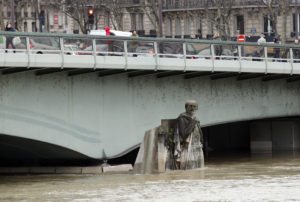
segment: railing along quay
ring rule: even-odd
[[[34,68],[62,68],[98,69],[151,70],[184,71],[237,72],[261,73],[296,74],[300,74],[300,46],[284,44],[286,45],[267,43],[262,44],[252,43],[244,43],[228,41],[185,39],[156,38],[134,37],[101,36],[89,35],[52,34],[40,33],[5,32],[0,32],[0,68],[22,67],[27,69]],[[13,44],[6,48],[6,41],[12,41]]]

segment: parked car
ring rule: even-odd
[[[178,43],[163,43],[159,45],[158,46],[158,52],[163,55],[159,56],[161,57],[168,58],[181,58],[183,54],[183,48],[182,44]],[[146,53],[144,54],[138,54],[138,58],[139,57],[145,56],[148,57],[154,54],[154,50],[153,43],[142,43],[137,47],[135,52],[138,53]],[[187,56],[188,54],[187,59],[195,59],[197,56],[197,52],[193,45],[194,44],[187,44]]]
[[[30,38],[29,40],[30,50],[35,50],[37,51],[33,53],[40,54],[53,54],[55,50],[60,50],[60,45],[58,39],[41,37],[37,37],[35,38]],[[16,44],[16,49],[26,49],[26,40],[23,36],[21,39],[21,44],[20,42],[17,46]]]
[[[96,44],[96,55],[101,56],[109,55],[112,56],[122,56],[124,51],[123,44],[124,43],[117,42],[112,44],[112,51],[109,51],[109,45],[106,43],[100,44]],[[87,48],[82,51],[78,51],[77,55],[92,55],[93,51],[92,46],[88,46]],[[109,53],[109,52],[113,52],[114,53]]]
[[[153,43],[143,43],[141,44],[136,48],[135,53],[137,53],[136,56],[139,57],[153,57],[154,53],[154,50]]]
[[[64,44],[64,51],[66,55],[78,55],[78,50],[79,50],[77,46],[78,45],[70,45],[66,44],[65,46]]]
[[[223,49],[222,52],[221,56],[219,56],[221,60],[232,60],[234,59],[234,55],[232,51],[228,49]],[[199,55],[199,59],[210,59],[211,57],[211,52],[210,48],[207,48],[202,50],[197,54]],[[216,60],[216,55],[215,58]]]

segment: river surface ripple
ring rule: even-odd
[[[0,176],[0,201],[106,201],[195,201],[300,201],[300,158],[249,158],[227,159],[207,162],[204,169],[184,171],[174,171],[161,174],[141,175],[132,174],[78,175],[37,175],[15,176]]]

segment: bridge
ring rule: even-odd
[[[160,119],[176,118],[184,109],[184,104],[187,99],[193,99],[199,102],[198,116],[203,127],[243,121],[282,117],[296,117],[300,115],[299,83],[300,77],[300,60],[296,54],[300,47],[293,45],[242,43],[227,41],[129,37],[31,33],[1,32],[2,44],[0,39],[0,135],[1,153],[19,151],[18,155],[27,154],[42,158],[93,158],[97,159],[118,157],[138,147],[143,137],[145,131],[160,125]],[[270,146],[270,136],[252,143],[253,148]],[[15,40],[15,49],[6,49],[5,40]],[[221,49],[222,53],[215,53]],[[297,126],[298,122],[292,122]],[[294,147],[298,146],[293,142]]]

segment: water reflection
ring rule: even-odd
[[[206,165],[206,168],[201,170],[179,171],[170,172],[162,174],[144,175],[125,174],[119,175],[50,175],[24,176],[0,176],[0,201],[89,201],[285,201],[300,200],[300,157],[254,157],[246,156],[244,157],[220,158],[216,159],[210,158]]]

